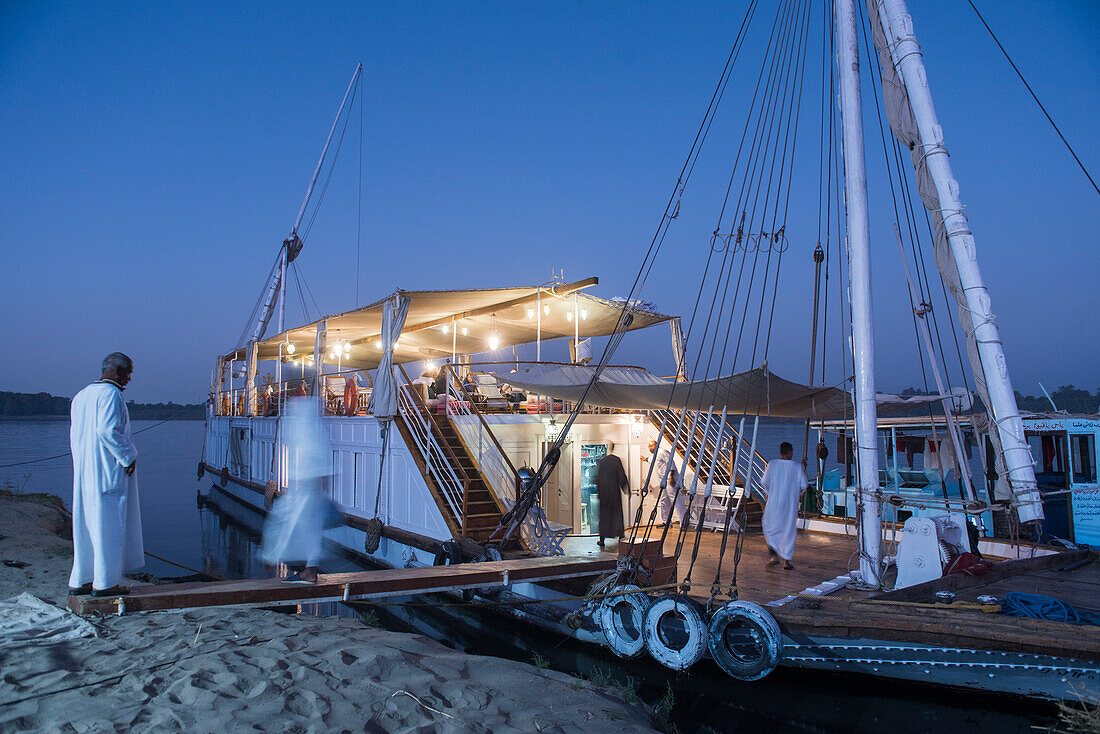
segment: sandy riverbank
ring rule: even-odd
[[[532,732],[650,732],[650,717],[643,707],[625,703],[613,689],[601,689],[565,674],[510,661],[455,652],[424,637],[373,629],[357,621],[250,610],[218,609],[97,619],[99,637],[48,643],[0,645],[0,731],[113,731],[117,729],[211,731]],[[66,537],[67,513],[49,500],[0,494],[0,601],[27,592],[63,607],[72,545]]]

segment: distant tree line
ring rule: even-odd
[[[1079,389],[1072,385],[1063,385],[1052,392],[1051,396],[1058,410],[1076,414],[1094,414],[1100,411],[1100,387],[1093,395],[1084,389]],[[1035,412],[1049,412],[1053,410],[1050,403],[1045,396],[1025,396],[1020,393],[1015,392],[1017,402],[1019,409]]]
[[[0,391],[0,416],[21,417],[66,416],[69,414],[70,399],[45,393],[28,394]],[[205,406],[201,404],[177,404],[172,402],[151,404],[141,404],[128,400],[127,405],[132,420],[201,419],[205,418]]]
[[[1059,411],[1063,411],[1073,414],[1100,414],[1100,387],[1094,393],[1069,385],[1062,385],[1050,394]],[[1017,391],[1015,395],[1018,409],[1031,412],[1051,412],[1053,409],[1050,402],[1045,395],[1036,396],[1024,395]],[[899,394],[903,397],[909,397],[934,393],[909,386]],[[974,396],[975,411],[984,411],[980,398]]]

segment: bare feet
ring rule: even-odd
[[[773,556],[766,562],[766,567],[773,567],[779,564],[779,559],[777,556]]]
[[[785,570],[794,570],[795,567],[789,562],[791,561],[786,561],[783,566],[784,571]]]

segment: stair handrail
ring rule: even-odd
[[[501,506],[502,511],[508,510],[515,503],[518,474],[514,466],[480,412],[470,394],[456,377],[452,365],[444,365],[446,383],[445,402],[445,412],[469,450],[475,466]],[[457,421],[453,418],[471,418],[477,416],[476,444],[468,429],[467,421]],[[488,436],[488,442],[482,440],[483,436]]]
[[[399,369],[406,381],[397,385],[398,405],[400,414],[410,431],[431,476],[440,490],[460,527],[465,527],[464,503],[465,491],[469,483],[456,458],[447,446],[441,445],[432,432],[432,427],[425,407],[411,388],[411,382],[403,367],[399,365]]]
[[[732,467],[733,472],[729,479],[731,493],[735,491],[738,477],[750,479],[747,489],[750,496],[755,496],[762,502],[766,501],[767,493],[761,481],[768,462],[758,451],[752,451],[750,456],[751,445],[728,423],[721,427],[714,440],[707,435],[701,443],[711,450],[716,450],[721,447],[724,437],[728,434],[734,451],[739,444],[744,444],[744,449],[735,461],[736,465]],[[696,435],[682,437],[675,448],[677,452],[683,454],[690,465],[691,459],[691,450],[696,448]],[[654,411],[653,424],[660,426],[659,419],[663,411]],[[719,463],[718,466],[724,469],[729,464]],[[677,418],[670,418],[670,423],[674,423]],[[669,410],[670,415],[675,416],[675,411]]]

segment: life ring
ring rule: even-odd
[[[733,601],[718,610],[711,619],[708,635],[708,646],[711,656],[718,665],[733,678],[745,681],[757,680],[767,675],[778,666],[782,650],[782,634],[774,617],[758,604],[745,601]]]
[[[708,638],[707,632],[708,628],[703,607],[685,595],[679,594],[668,594],[655,599],[647,611],[643,628],[645,647],[656,661],[673,670],[684,671],[700,660],[706,651]]]
[[[220,479],[219,482],[221,487],[224,488],[227,486],[229,478],[229,472],[228,467],[223,467],[219,474]]]
[[[344,413],[348,416],[353,416],[357,413],[358,407],[358,388],[354,376],[350,376],[346,379],[343,400]]]
[[[446,541],[441,544],[439,549],[435,555],[433,562],[434,566],[456,565],[462,562],[462,553],[458,543],[451,541]]]
[[[646,613],[650,605],[650,599],[635,585],[626,584],[614,587],[602,602],[596,614],[598,622],[603,633],[607,646],[613,653],[622,658],[635,658],[645,649],[644,628]]]

